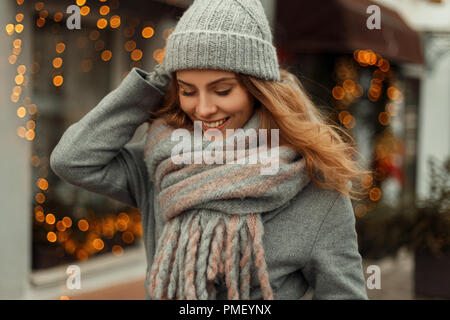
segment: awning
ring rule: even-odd
[[[275,43],[280,52],[280,56],[302,53],[352,53],[357,49],[370,49],[391,61],[399,63],[405,62],[423,64],[424,62],[421,40],[419,34],[408,25],[397,12],[368,0],[336,0],[318,1],[298,0],[292,1],[278,0],[276,10]],[[381,14],[381,29],[367,29],[366,22],[370,14],[366,13],[367,7],[373,4],[379,5]]]

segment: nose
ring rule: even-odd
[[[212,100],[208,95],[208,93],[204,93],[199,95],[199,100],[195,112],[196,110],[196,115],[200,118],[206,120],[210,117],[217,112],[217,107]]]

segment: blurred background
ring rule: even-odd
[[[150,71],[164,59],[165,44],[179,17],[192,2],[188,0],[45,0],[1,0],[0,5],[0,147],[2,152],[0,163],[0,299],[144,299],[145,255],[141,238],[142,228],[139,210],[61,181],[49,168],[49,156],[66,128],[80,119],[121,82],[133,66]],[[300,0],[294,1],[261,0],[272,28],[281,66],[297,75],[316,104],[338,125],[347,129],[374,174],[363,178],[362,183],[371,190],[366,199],[353,202],[359,246],[370,299],[450,299],[450,0],[330,0],[326,2]],[[81,273],[81,289],[71,289],[66,285],[68,265],[79,265]],[[74,11],[66,11],[71,4],[79,8],[81,29],[70,29]],[[380,288],[374,278],[373,264],[380,270]],[[145,124],[137,130],[132,140],[141,139]],[[378,21],[379,28],[370,27]],[[304,298],[311,298],[312,290]]]

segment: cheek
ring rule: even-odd
[[[180,95],[179,98],[180,106],[183,111],[188,114],[192,114],[194,112],[195,108],[195,104],[193,101],[193,99],[187,99],[184,97]]]
[[[240,113],[240,114],[244,113],[244,114],[248,113],[251,108],[251,102],[246,95],[241,94],[237,94],[235,95],[230,97],[223,101],[222,105],[222,109],[227,112],[230,113]]]

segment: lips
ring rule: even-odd
[[[216,121],[210,122],[206,122],[202,121],[202,126],[204,130],[211,129],[219,129],[223,128],[225,124],[226,124],[230,117],[229,117]]]

